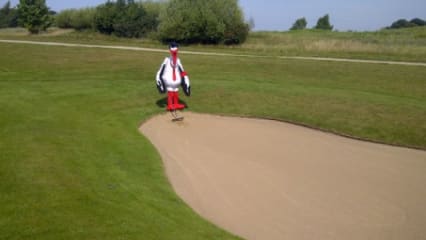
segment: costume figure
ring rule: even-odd
[[[190,82],[186,72],[185,72],[180,60],[177,55],[178,55],[178,45],[175,43],[171,43],[169,46],[171,56],[165,58],[156,76],[156,81],[157,87],[160,93],[164,93],[167,91],[168,96],[167,101],[167,110],[173,111],[185,108],[185,105],[179,103],[179,98],[178,94],[179,86],[181,86],[186,96],[190,96]]]

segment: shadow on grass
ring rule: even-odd
[[[166,108],[167,104],[167,97],[163,97],[165,98],[162,98],[156,101],[156,105],[160,108]],[[180,103],[185,105],[185,109],[188,109],[189,108],[188,104],[184,101],[180,99],[179,98],[179,103]]]

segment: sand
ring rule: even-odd
[[[360,141],[277,121],[207,115],[184,112],[184,122],[171,122],[171,114],[163,114],[150,119],[141,126],[140,131],[147,137],[159,151],[164,162],[166,173],[175,191],[187,204],[203,217],[230,232],[249,240],[299,239],[381,239],[385,240],[398,239],[426,239],[426,151],[396,147]]]

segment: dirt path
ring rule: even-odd
[[[185,112],[185,120],[180,123],[170,122],[170,115],[159,115],[149,120],[141,126],[140,131],[147,136],[159,151],[165,164],[167,174],[176,192],[199,214],[227,230],[250,240],[299,239],[384,239],[426,239],[426,152],[422,151],[358,141],[289,124],[274,121],[201,115]]]
[[[215,52],[207,52],[185,51],[180,51],[181,54],[204,55],[216,56],[233,57],[269,58],[291,59],[294,60],[325,61],[342,62],[364,63],[369,64],[386,64],[397,65],[418,66],[422,66],[426,67],[426,63],[422,62],[414,62],[392,61],[370,60],[356,59],[336,58],[314,57],[283,56],[265,56],[245,54],[235,54]],[[168,50],[152,48],[121,46],[100,45],[84,44],[69,43],[53,42],[31,41],[17,40],[4,40],[0,39],[0,43],[30,44],[35,45],[45,45],[54,46],[73,47],[96,48],[112,49],[125,50],[138,51],[157,52],[161,52],[168,53]]]

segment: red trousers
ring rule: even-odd
[[[171,110],[182,109],[186,107],[184,105],[179,103],[179,101],[178,92],[174,92],[170,91],[168,92],[167,109],[167,110]]]

